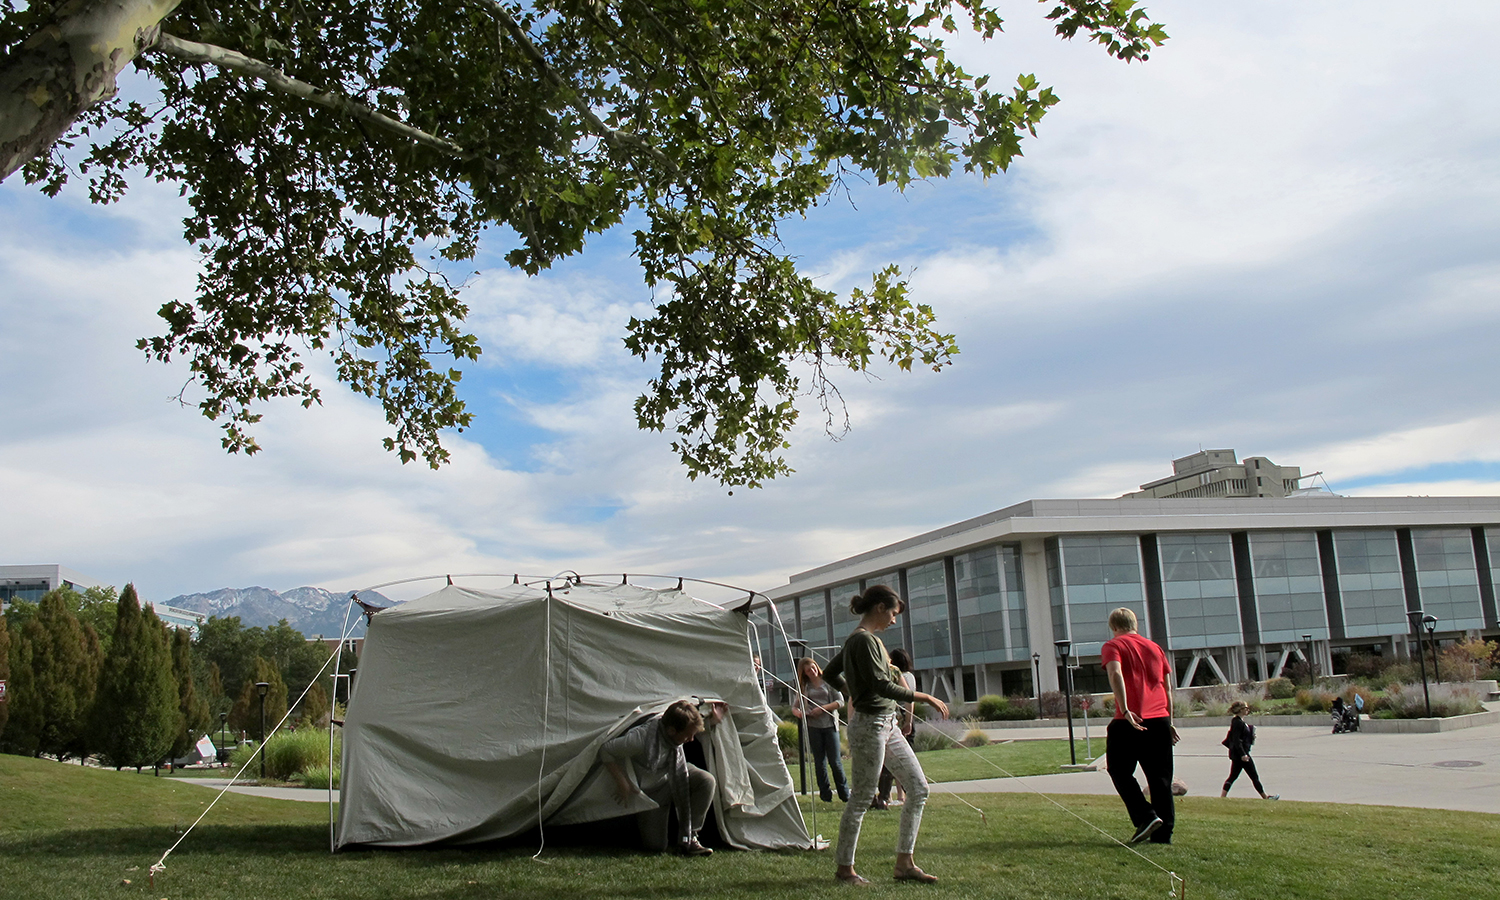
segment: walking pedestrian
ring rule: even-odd
[[[1107,728],[1106,745],[1107,768],[1117,792],[1124,802],[1135,830],[1129,842],[1133,844],[1149,839],[1154,843],[1170,844],[1175,822],[1172,791],[1173,771],[1172,747],[1180,740],[1172,720],[1172,671],[1163,649],[1138,633],[1136,614],[1123,606],[1112,611],[1107,622],[1114,637],[1102,645],[1101,656],[1115,699],[1115,716]],[[1138,764],[1144,774],[1152,797],[1147,801],[1134,774]]]
[[[1242,771],[1248,775],[1254,788],[1262,799],[1278,800],[1281,795],[1267,795],[1258,776],[1256,768],[1251,756],[1251,748],[1255,740],[1255,728],[1244,722],[1242,716],[1250,711],[1248,704],[1242,701],[1236,700],[1230,705],[1229,712],[1233,716],[1228,733],[1222,743],[1228,750],[1231,766],[1229,775],[1223,786],[1220,798],[1227,797],[1232,784],[1236,781]]]

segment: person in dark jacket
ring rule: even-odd
[[[1253,786],[1263,799],[1278,800],[1280,795],[1267,795],[1259,779],[1258,774],[1250,753],[1255,738],[1253,726],[1248,726],[1241,717],[1249,711],[1249,706],[1242,701],[1234,701],[1231,705],[1229,711],[1233,717],[1227,736],[1222,743],[1228,748],[1231,765],[1230,773],[1223,786],[1221,797],[1227,797],[1231,787],[1242,771],[1248,774]]]
[[[836,879],[847,884],[867,886],[870,882],[854,870],[854,859],[862,820],[876,794],[882,766],[889,766],[908,793],[899,824],[894,878],[899,881],[933,883],[939,879],[921,870],[913,860],[914,847],[928,791],[925,776],[911,746],[902,738],[898,725],[899,704],[914,702],[928,703],[944,718],[948,713],[946,704],[931,695],[911,689],[893,680],[890,657],[878,634],[894,623],[903,606],[900,597],[887,586],[876,584],[853,598],[850,609],[861,621],[823,672],[824,680],[848,697],[854,709],[849,734],[853,773],[850,799],[842,814],[836,856]]]

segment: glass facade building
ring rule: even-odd
[[[1438,639],[1452,641],[1474,632],[1500,638],[1500,498],[1348,498],[1323,496],[1317,500],[1293,497],[1226,500],[1145,499],[1028,501],[798,575],[774,600],[797,599],[803,640],[836,648],[856,625],[847,603],[862,587],[885,583],[904,596],[908,610],[884,642],[911,649],[922,684],[949,699],[1033,689],[1033,672],[1047,691],[1060,684],[1055,641],[1066,637],[1083,673],[1097,668],[1110,610],[1123,606],[1135,611],[1142,634],[1164,646],[1180,678],[1205,683],[1274,676],[1309,653],[1318,672],[1337,672],[1344,652],[1409,655],[1411,631],[1406,609],[1418,605],[1438,619]]]

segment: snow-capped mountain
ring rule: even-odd
[[[330,637],[339,635],[343,630],[350,592],[334,593],[317,587],[300,587],[281,592],[258,586],[239,589],[225,588],[211,592],[181,595],[166,601],[166,605],[222,618],[236,615],[247,628],[274,625],[282,619],[306,636],[322,635]],[[376,592],[368,592],[359,599],[380,606],[391,606],[391,601]],[[356,612],[354,618],[359,620],[352,636],[364,636],[364,620]]]

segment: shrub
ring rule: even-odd
[[[1331,710],[1333,701],[1338,695],[1323,688],[1311,688],[1295,691],[1295,703],[1300,708],[1316,712],[1327,712]]]
[[[1036,704],[1028,698],[1014,697],[1008,699],[1006,707],[996,716],[994,720],[1005,721],[1033,720],[1037,718],[1037,711]]]
[[[1377,679],[1382,677],[1384,672],[1391,667],[1393,661],[1383,656],[1377,656],[1360,652],[1351,652],[1345,659],[1345,671],[1351,678],[1366,679]]]
[[[1180,719],[1188,717],[1191,713],[1190,705],[1181,699],[1178,699],[1174,694],[1173,709],[1173,718]]]
[[[1445,717],[1478,713],[1484,709],[1477,695],[1470,690],[1442,684],[1430,685],[1432,716]],[[1384,704],[1393,718],[1421,718],[1427,715],[1424,693],[1421,687],[1393,683],[1388,686]]]
[[[1292,699],[1296,693],[1296,687],[1290,679],[1283,677],[1278,677],[1268,680],[1265,684],[1266,695],[1271,699]]]
[[[977,719],[968,719],[963,721],[968,728],[961,741],[962,745],[968,747],[977,747],[987,745],[990,741],[989,737],[983,730],[979,728]]]
[[[1453,682],[1475,681],[1494,677],[1495,657],[1500,650],[1495,642],[1472,639],[1456,643],[1441,651],[1439,668],[1443,680]]]
[[[799,738],[798,724],[794,719],[790,721],[778,721],[777,728],[778,743],[784,758],[789,760],[795,758],[798,750]]]
[[[956,739],[949,736],[945,730],[936,726],[924,727],[919,726],[913,736],[913,747],[916,752],[926,752],[936,750],[952,749],[956,743]]]
[[[329,780],[328,769],[326,765],[312,768],[294,775],[292,780],[307,788],[327,788]],[[337,790],[340,786],[340,771],[337,767],[333,769],[333,788]]]
[[[291,781],[298,774],[321,768],[326,785],[329,735],[326,729],[300,729],[275,733],[267,740],[265,756],[265,772],[268,780]],[[236,771],[257,755],[257,746],[243,746],[232,752],[229,765]],[[334,758],[339,759],[341,752],[341,737],[335,732],[333,748]],[[255,761],[245,771],[247,776],[255,777],[259,775],[259,762]]]
[[[1040,715],[1044,718],[1062,717],[1066,709],[1066,697],[1061,691],[1045,691],[1040,694],[1039,699]]]
[[[979,698],[976,710],[977,717],[981,720],[989,721],[998,720],[1009,705],[1007,698],[997,695],[986,695]]]

